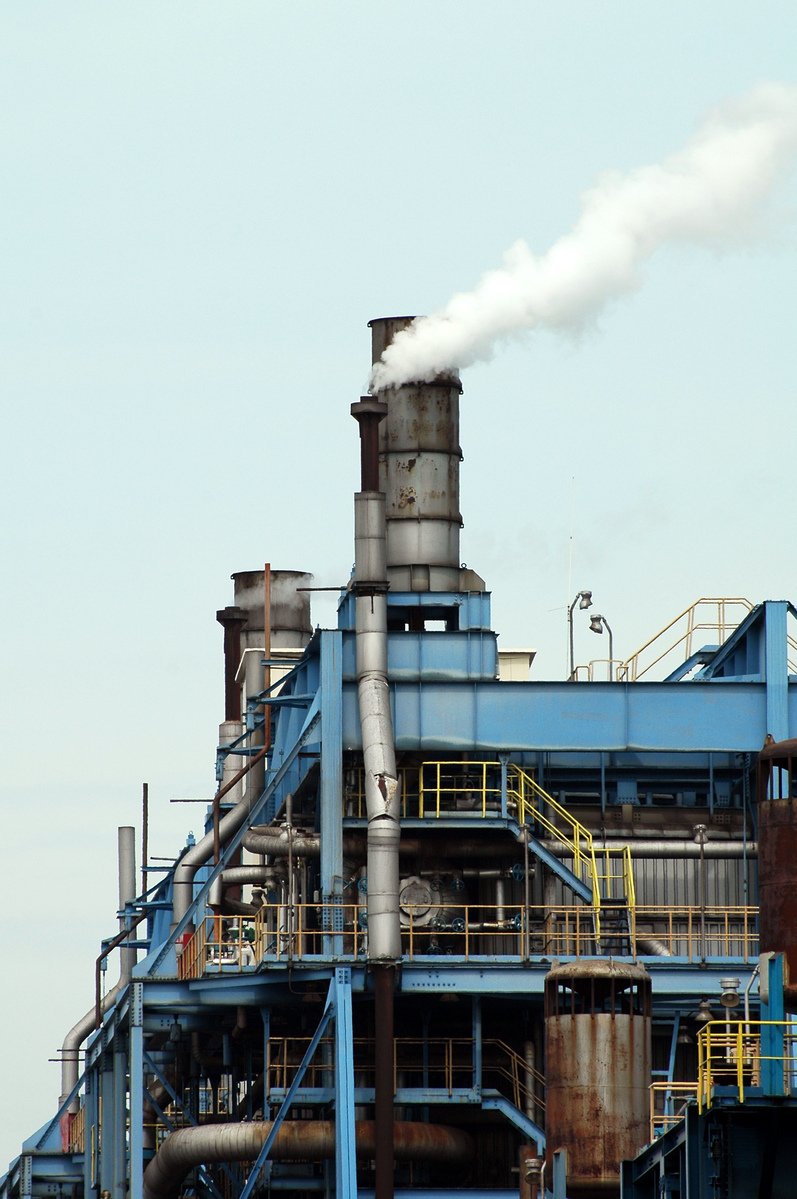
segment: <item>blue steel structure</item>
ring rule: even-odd
[[[699,673],[652,683],[506,682],[501,680],[488,592],[389,591],[388,662],[396,746],[404,785],[402,816],[402,955],[396,992],[395,1103],[397,1117],[410,1127],[408,1149],[397,1152],[395,1194],[425,1197],[567,1194],[566,1162],[553,1152],[541,1183],[524,1178],[523,1157],[545,1154],[543,984],[552,962],[611,955],[644,963],[653,979],[653,1081],[663,1084],[660,1114],[671,1124],[637,1162],[624,1166],[623,1193],[627,1198],[786,1194],[785,1190],[718,1190],[717,1156],[736,1138],[750,1160],[771,1140],[773,1103],[785,1122],[793,1100],[765,1091],[702,1112],[692,1103],[676,1123],[676,1084],[697,1075],[696,1040],[701,1020],[718,1014],[722,979],[736,975],[744,986],[756,964],[755,813],[749,777],[764,739],[797,737],[797,681],[788,672],[788,602],[762,602],[720,648],[701,653]],[[362,738],[357,703],[353,594],[344,591],[336,629],[318,630],[280,684],[247,698],[244,735],[234,752],[254,754],[268,725],[270,742],[265,779],[247,820],[196,873],[191,906],[178,923],[172,920],[172,871],[127,906],[141,959],[87,1041],[78,1081],[46,1126],[28,1138],[0,1184],[1,1199],[178,1194],[244,1199],[260,1194],[367,1196],[373,1193],[371,1154],[357,1145],[374,1101],[371,988],[363,898],[364,818],[360,772]],[[651,849],[619,929],[600,908],[563,835],[554,834],[563,810],[596,838]],[[145,1189],[144,1170],[171,1135],[205,1124],[263,1128],[261,1144],[247,1156],[200,1157],[164,1192]],[[304,858],[282,863],[254,905],[217,898],[224,873],[237,865],[250,827],[286,824],[314,846]],[[305,1120],[322,1121],[335,1143],[299,1159],[278,1149],[282,1129]],[[423,1146],[428,1129],[449,1137],[441,1157]],[[458,1152],[456,1132],[469,1136],[473,1153]],[[705,847],[694,840],[695,826],[709,829]]]

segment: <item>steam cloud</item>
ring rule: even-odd
[[[797,151],[797,87],[767,83],[713,112],[689,144],[660,164],[644,166],[625,176],[615,173],[604,174],[584,196],[582,214],[571,232],[558,240],[543,256],[536,256],[522,239],[505,252],[503,266],[486,274],[472,291],[456,294],[440,312],[416,320],[395,338],[373,370],[371,384],[373,391],[411,381],[428,381],[441,371],[461,368],[489,357],[496,343],[538,326],[575,331],[612,299],[641,286],[640,267],[664,242],[732,241],[770,191]]]

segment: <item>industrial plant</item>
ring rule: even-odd
[[[119,911],[110,913],[96,962],[86,962],[86,1014],[65,1013],[60,1096],[53,1095],[51,1120],[27,1138],[0,1183],[0,1199],[792,1199],[797,1194],[797,1064],[791,1012],[797,1008],[797,641],[791,636],[795,610],[783,599],[701,597],[628,659],[614,660],[610,629],[588,590],[571,597],[569,676],[557,681],[536,681],[532,649],[499,649],[487,580],[461,562],[459,375],[381,388],[351,403],[351,438],[359,437],[361,478],[354,479],[354,573],[339,597],[336,628],[314,629],[310,619],[313,563],[235,574],[216,617],[223,630],[224,720],[219,729],[215,795],[201,837],[178,849],[169,864],[148,860],[145,843],[134,828],[119,829]],[[575,662],[574,621],[608,635],[602,662]],[[411,317],[371,321],[374,365]]]

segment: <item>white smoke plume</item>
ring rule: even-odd
[[[419,319],[397,335],[373,369],[371,384],[373,391],[411,381],[428,381],[440,372],[464,367],[489,357],[497,343],[539,326],[576,330],[611,300],[641,286],[640,267],[659,247],[668,242],[721,242],[734,239],[766,198],[797,152],[797,86],[765,84],[713,112],[687,146],[661,163],[642,167],[625,176],[608,172],[584,195],[581,215],[572,231],[558,240],[543,256],[536,256],[521,239],[505,253],[503,266],[486,274],[472,291],[456,294],[440,312]]]

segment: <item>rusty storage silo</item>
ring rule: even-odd
[[[786,954],[790,980],[797,981],[797,890],[795,886],[795,865],[797,858],[797,797],[795,773],[797,769],[797,738],[765,745],[759,754],[757,787],[758,809],[758,854],[760,921],[760,952],[776,951]]]
[[[546,1127],[549,1160],[557,1149],[567,1150],[568,1195],[589,1199],[594,1196],[619,1196],[620,1161],[634,1157],[648,1139],[648,1099],[651,1065],[651,978],[643,966],[599,958],[593,961],[581,960],[553,967],[547,976],[545,987]]]

